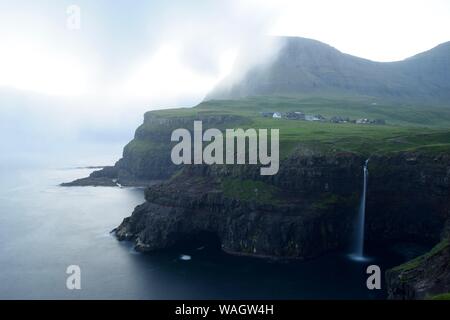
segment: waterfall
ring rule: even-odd
[[[355,247],[353,255],[352,255],[354,259],[360,260],[364,259],[364,238],[365,220],[366,198],[368,178],[368,165],[369,159],[367,159],[364,164],[363,171],[364,180],[363,183],[363,189],[359,209],[356,227],[356,232]]]

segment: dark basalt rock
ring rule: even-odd
[[[450,292],[450,242],[446,237],[428,253],[404,264],[390,270],[386,274],[389,299],[424,299],[431,298],[436,295]]]
[[[119,239],[130,239],[134,241],[138,250],[151,251],[171,247],[202,232],[213,233],[218,237],[224,250],[231,253],[278,258],[310,258],[344,246],[352,229],[352,222],[357,204],[357,197],[351,188],[345,187],[358,182],[359,169],[362,159],[355,155],[343,154],[332,159],[323,155],[316,154],[307,158],[288,158],[287,164],[280,167],[279,177],[264,177],[259,175],[259,168],[255,166],[184,166],[183,172],[170,181],[147,189],[146,194],[146,203],[136,208],[132,216],[124,220],[116,233]],[[255,181],[259,180],[279,188],[276,201],[245,201],[227,196],[221,181],[227,177]],[[337,203],[337,197],[343,201]],[[348,174],[351,170],[355,174]]]
[[[78,179],[74,181],[66,183],[62,183],[61,186],[69,187],[70,186],[117,186],[116,180],[117,178],[117,169],[112,166],[107,166],[99,170],[92,172],[89,177]]]
[[[65,187],[82,186],[98,186],[113,187],[117,186],[117,183],[112,179],[104,177],[85,177],[87,178],[83,178],[75,180],[71,182],[66,183],[62,183],[61,186]]]
[[[170,182],[151,187],[146,192],[146,203],[137,207],[131,217],[125,219],[115,232],[119,240],[134,240],[137,250],[147,252],[171,247],[190,239],[201,233],[213,233],[218,237],[224,251],[231,253],[276,258],[310,258],[341,247],[347,242],[347,235],[351,232],[353,215],[348,213],[352,211],[354,205],[351,201],[321,206],[314,206],[308,201],[289,201],[285,199],[279,203],[273,204],[232,199],[225,196],[216,176],[196,176],[188,171]]]
[[[80,186],[94,186],[113,187],[122,186],[129,187],[127,186],[140,187],[146,187],[161,182],[158,180],[148,180],[139,178],[131,175],[127,173],[127,171],[119,169],[117,166],[109,166],[97,171],[92,172],[88,177],[75,180],[71,182],[66,183],[62,183],[61,186],[67,187]]]
[[[446,154],[439,155],[416,152],[403,152],[386,155],[371,157],[369,164],[369,171],[368,194],[366,208],[366,231],[367,241],[382,243],[392,242],[396,240],[406,240],[436,243],[440,241],[440,237],[446,221],[450,216],[450,155]]]

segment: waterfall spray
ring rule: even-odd
[[[368,178],[368,165],[369,159],[367,159],[364,164],[363,171],[364,180],[363,183],[363,189],[361,198],[356,227],[358,229],[356,230],[355,249],[352,257],[358,260],[364,260],[364,238],[365,220],[366,198]]]

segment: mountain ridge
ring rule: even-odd
[[[400,61],[388,62],[378,62],[344,53],[325,43],[311,39],[296,37],[276,37],[280,45],[280,50],[271,62],[250,67],[236,82],[231,80],[238,70],[233,70],[230,76],[222,81],[206,96],[204,100],[217,100],[241,98],[250,96],[273,95],[296,95],[309,94],[322,96],[335,94],[372,96],[373,97],[399,101],[450,105],[450,41],[441,44],[429,50]]]

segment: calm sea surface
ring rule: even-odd
[[[8,169],[0,171],[0,299],[209,299],[227,298],[268,299],[294,298],[307,299],[326,298],[341,299],[379,299],[385,297],[385,290],[369,291],[366,287],[366,267],[370,264],[378,264],[383,270],[405,260],[407,254],[414,255],[423,248],[404,246],[400,249],[371,250],[372,262],[355,262],[349,259],[345,253],[332,254],[307,262],[276,263],[264,260],[230,256],[208,247],[176,250],[150,255],[137,254],[129,243],[117,241],[109,232],[120,223],[123,218],[130,215],[134,207],[143,202],[143,190],[135,188],[85,187],[59,187],[59,183],[88,175],[93,170],[83,169]],[[80,265],[82,290],[69,291],[66,287],[66,268],[70,265]]]

